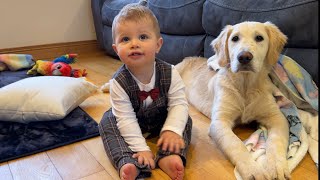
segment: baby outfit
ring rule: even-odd
[[[159,135],[168,115],[168,92],[171,84],[172,72],[171,65],[160,60],[156,60],[155,69],[155,88],[158,92],[157,98],[146,108],[143,104],[143,100],[139,99],[139,94],[141,94],[138,84],[134,78],[124,65],[117,71],[113,77],[114,80],[118,82],[129,97],[140,127],[142,134],[149,133],[147,139],[159,136]],[[145,165],[140,165],[136,159],[131,157],[135,152],[131,150],[125,140],[122,136],[117,125],[117,119],[110,108],[104,115],[99,125],[99,129],[107,155],[119,172],[121,167],[125,164],[130,163],[135,164],[140,171],[138,178],[150,177],[151,173],[151,169]],[[186,155],[191,139],[192,120],[188,115],[188,119],[182,135],[185,142],[185,148],[181,150],[180,155],[185,166],[186,163]],[[160,147],[157,153],[155,163],[157,164],[158,160],[165,156],[172,154],[175,154],[168,151],[162,151]]]

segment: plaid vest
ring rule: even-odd
[[[158,98],[151,103],[147,108],[144,108],[142,103],[139,98],[138,93],[140,90],[136,82],[133,78],[130,73],[126,68],[125,65],[122,65],[119,70],[115,73],[113,77],[121,86],[125,91],[129,97],[137,117],[140,128],[142,131],[142,133],[149,132],[153,135],[159,135],[161,129],[167,117],[168,92],[170,87],[171,81],[171,65],[163,61],[156,59],[156,63],[155,70],[156,73],[155,78],[155,88],[158,87],[160,91]]]

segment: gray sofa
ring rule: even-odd
[[[278,26],[284,34],[288,35],[288,42],[283,52],[285,55],[289,56],[295,60],[310,73],[318,86],[318,15],[318,0],[245,0],[241,1],[237,0],[148,0],[147,6],[154,12],[159,21],[162,36],[164,40],[164,44],[160,52],[156,57],[172,64],[178,64],[184,57],[191,56],[203,56],[208,58],[214,54],[209,44],[218,35],[225,25],[229,24],[231,25],[245,21],[256,21],[263,22],[270,21]],[[91,0],[92,10],[97,38],[100,46],[108,54],[112,56],[117,57],[111,46],[112,42],[111,28],[113,19],[119,11],[125,4],[138,2],[140,0]]]

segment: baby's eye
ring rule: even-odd
[[[264,39],[261,35],[257,35],[255,38],[256,41],[259,42],[263,41]]]
[[[234,36],[232,39],[233,42],[237,42],[239,39],[239,37],[238,36]]]
[[[139,40],[142,40],[148,39],[148,36],[144,34],[142,36],[141,34],[139,38],[141,39]]]
[[[127,37],[123,37],[121,40],[121,42],[125,42],[129,41],[129,38]]]

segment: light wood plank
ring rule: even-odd
[[[199,179],[200,176],[201,178],[201,180],[213,180],[213,179],[209,173],[202,168],[195,168],[191,170],[185,172],[185,175],[184,179],[187,180],[194,180]],[[222,179],[220,178],[219,178],[217,179]]]
[[[9,166],[11,170],[13,178],[15,179],[32,180],[44,179],[61,180],[61,178],[54,166],[45,152],[41,153],[37,153],[39,154],[29,156],[15,160],[9,161]]]
[[[81,102],[80,107],[90,115],[95,121],[99,123],[103,115],[111,106],[109,99],[109,94],[107,94],[100,92],[98,92],[96,93],[87,99],[82,103]]]
[[[146,178],[146,179],[151,180],[160,180],[158,179],[165,180],[171,180],[171,178],[159,168],[155,168],[157,169],[152,170],[152,173],[150,178]]]
[[[13,180],[13,179],[9,166],[7,162],[3,163],[0,163],[0,175],[1,179],[9,180]]]
[[[107,155],[104,149],[104,148],[101,137],[97,137],[95,138],[89,139],[82,142],[82,143],[86,148],[104,168],[110,176],[114,179],[120,179],[117,171],[112,164]]]
[[[315,165],[311,158],[311,156],[307,153],[306,155],[296,168],[295,168],[291,174],[292,180],[314,180],[318,179],[318,170]]]
[[[81,180],[109,180],[113,179],[104,169],[103,171],[96,173],[80,179]]]
[[[109,81],[118,68],[123,64],[122,62],[113,58],[106,56],[91,56],[90,60],[88,62],[88,59],[79,57],[77,61],[77,63],[70,65],[74,68],[86,69],[88,73],[87,77],[88,79],[93,81],[96,85],[100,86]]]
[[[48,151],[47,153],[53,163],[63,179],[78,179],[101,171],[104,169],[96,160],[87,150],[80,142],[79,143],[75,143],[67,146],[65,146]]]

